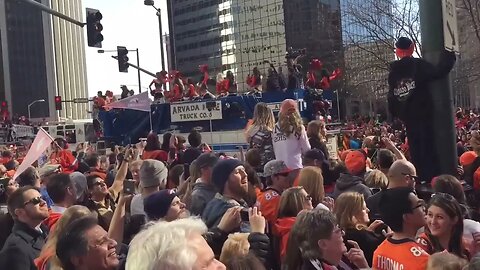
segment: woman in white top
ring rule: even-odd
[[[273,133],[273,146],[276,160],[280,160],[284,161],[288,168],[292,170],[302,169],[302,154],[311,149],[303,123],[297,107],[297,102],[291,99],[287,99],[282,102],[280,110],[278,122],[276,124]]]

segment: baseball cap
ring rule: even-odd
[[[212,167],[218,162],[218,157],[215,155],[211,153],[202,153],[196,160],[196,166],[197,164],[198,168]]]
[[[366,169],[367,159],[366,155],[362,152],[357,150],[358,151],[353,151],[347,154],[346,158],[345,159],[345,164],[348,171],[353,175],[357,175],[361,173]]]
[[[478,156],[474,151],[468,151],[464,153],[460,156],[460,164],[463,166],[467,166],[473,163]]]
[[[268,162],[267,162],[264,167],[264,176],[267,177],[272,176],[278,174],[284,173],[288,173],[292,171],[292,170],[287,167],[284,161],[280,160],[272,160]]]
[[[286,99],[281,103],[280,112],[281,113],[286,113],[293,112],[297,110],[297,102],[291,99]]]
[[[328,162],[326,159],[324,154],[321,150],[315,149],[310,149],[312,150],[308,150],[304,155],[304,159],[312,160],[317,160],[322,163],[326,163],[328,166]]]

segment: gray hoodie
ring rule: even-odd
[[[372,195],[372,191],[365,185],[364,186],[363,180],[361,177],[355,176],[348,174],[341,174],[339,178],[336,182],[333,194],[332,195],[333,198],[336,199],[343,193],[346,192],[357,192],[364,195],[365,200]]]

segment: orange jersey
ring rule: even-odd
[[[424,251],[414,240],[408,239],[396,240],[388,238],[382,242],[375,251],[373,257],[372,269],[385,270],[422,270],[426,269],[429,257],[429,254]]]
[[[267,188],[266,190],[260,193],[257,197],[257,205],[265,218],[270,224],[274,224],[276,220],[278,208],[280,200],[281,193],[271,188]]]

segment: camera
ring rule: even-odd
[[[291,47],[287,49],[286,55],[286,59],[294,59],[300,56],[305,56],[306,54],[306,48],[300,49],[294,49]]]

